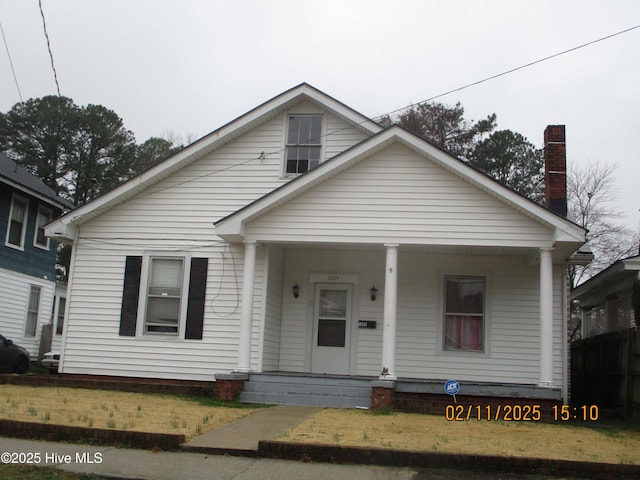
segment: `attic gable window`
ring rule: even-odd
[[[288,117],[288,123],[285,160],[287,174],[298,174],[303,173],[318,166],[320,162],[322,145],[321,143],[322,135],[322,115],[293,115]]]

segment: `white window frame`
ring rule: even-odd
[[[62,335],[64,331],[65,316],[66,304],[66,297],[56,297],[56,303],[57,311],[55,317],[55,326],[54,335]]]
[[[440,338],[438,350],[441,354],[450,355],[465,355],[488,356],[490,348],[490,282],[491,284],[490,274],[486,273],[460,273],[454,272],[441,275],[440,301],[439,324],[439,338]],[[445,341],[447,311],[446,306],[446,290],[447,280],[453,278],[475,278],[482,279],[484,283],[483,299],[482,334],[482,349],[478,350],[447,348]]]
[[[53,219],[53,209],[50,208],[43,205],[38,205],[38,209],[36,217],[33,244],[35,247],[43,249],[48,251],[50,248],[50,238],[45,235],[45,244],[38,243],[38,233],[41,228],[44,236],[44,226],[51,222]],[[46,217],[45,223],[40,226],[41,213],[43,217]]]
[[[184,339],[185,335],[187,310],[191,262],[191,254],[187,253],[163,252],[146,252],[143,256],[142,272],[140,284],[140,296],[138,310],[138,320],[136,330],[136,336],[160,340],[164,339],[171,340]],[[183,271],[177,332],[151,332],[147,331],[147,313],[151,272],[152,263],[154,259],[179,260],[183,261]]]
[[[29,292],[27,298],[25,324],[24,337],[28,337],[32,338],[37,336],[37,329],[39,321],[42,298],[42,287],[37,285],[30,285]],[[31,306],[31,301],[32,293],[37,292],[37,305],[35,306],[35,310],[30,308]],[[30,324],[30,318],[33,318],[33,325]]]
[[[29,206],[29,200],[22,196],[13,193],[12,197],[10,210],[7,225],[7,229],[5,241],[6,246],[20,250],[24,250],[25,241],[27,226]],[[25,205],[22,222],[21,236],[19,245],[14,244],[10,242],[11,226],[12,219],[14,214],[14,208],[17,201],[25,203]]]
[[[285,118],[284,135],[283,163],[282,171],[284,177],[291,176],[298,176],[318,166],[323,163],[325,146],[324,143],[326,128],[325,124],[326,120],[325,115],[319,112],[301,113],[296,113],[292,112],[287,114]],[[320,117],[320,127],[321,125],[319,143],[315,144],[305,144],[289,143],[289,125],[292,118],[295,117]],[[287,157],[289,148],[297,145],[314,146],[319,146],[320,149],[319,154],[318,165],[308,169],[304,172],[287,172]]]

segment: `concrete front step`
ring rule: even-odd
[[[251,403],[261,403],[281,405],[297,405],[350,408],[361,407],[371,407],[371,380],[309,376],[300,376],[257,374],[251,374],[248,382],[245,382],[244,389],[240,397],[240,402]]]

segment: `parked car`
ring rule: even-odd
[[[57,373],[58,371],[60,356],[60,352],[48,352],[45,353],[41,362],[42,366],[49,369],[50,373]]]
[[[5,372],[23,374],[29,372],[30,362],[30,354],[28,350],[23,347],[13,343],[13,341],[0,335],[0,371]]]

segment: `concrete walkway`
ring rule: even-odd
[[[259,410],[253,414],[201,435],[182,445],[181,449],[192,452],[209,453],[242,453],[246,456],[253,456],[257,455],[259,440],[272,440],[278,436],[321,410],[319,407],[294,406],[276,406]]]

